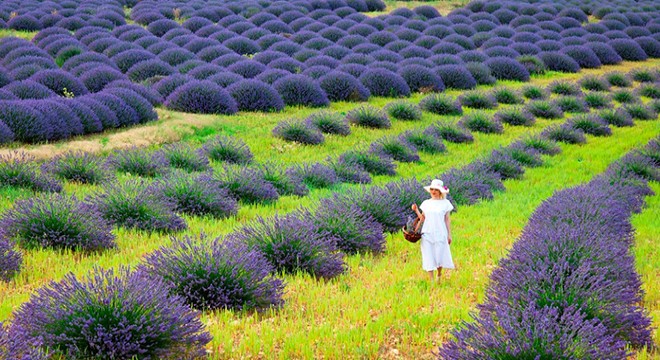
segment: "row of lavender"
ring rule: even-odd
[[[26,40],[14,38],[0,39],[0,62],[5,68],[13,70],[8,74],[0,68],[0,143],[18,141],[34,143],[64,139],[73,136],[98,132],[110,129],[148,122],[158,118],[153,106],[161,103],[160,95],[140,85],[131,82],[125,77],[108,75],[103,78],[102,84],[90,82],[84,74],[79,78],[65,71],[59,69],[54,60],[45,52]],[[29,77],[22,81],[12,81],[13,76]],[[21,75],[13,71],[25,72]]]
[[[439,353],[441,359],[469,359],[521,357],[546,358],[623,359],[630,355],[628,347],[639,348],[651,345],[650,318],[639,305],[642,298],[641,282],[634,266],[634,259],[630,251],[634,238],[634,231],[629,220],[631,214],[642,209],[644,197],[653,194],[646,182],[660,180],[660,142],[657,138],[645,148],[627,155],[609,167],[605,174],[597,177],[588,184],[558,192],[540,206],[531,217],[521,236],[506,257],[492,274],[485,302],[479,306],[473,322],[464,323],[453,332],[454,339],[444,344]]]
[[[35,31],[51,27],[59,27],[74,31],[84,26],[97,26],[110,29],[126,24],[124,7],[134,8],[138,2],[133,0],[85,1],[60,0],[44,2],[29,0],[19,0],[15,1],[4,1],[0,6],[0,29],[5,28],[23,31]],[[173,19],[184,19],[194,17],[216,18],[224,13],[231,14],[250,14],[274,7],[273,11],[278,11],[279,6],[300,11],[308,11],[318,8],[328,8],[349,7],[359,11],[378,11],[386,9],[384,3],[379,0],[334,0],[329,2],[320,0],[312,1],[300,1],[282,2],[274,1],[248,2],[221,1],[184,1],[160,2],[157,11],[149,11],[132,16],[133,20],[140,24],[147,25],[151,22],[164,18]]]
[[[291,214],[258,220],[222,238],[211,241],[203,237],[178,239],[148,256],[133,273],[124,267],[116,272],[95,269],[86,280],[78,280],[72,275],[38,290],[31,300],[15,311],[13,322],[0,333],[0,350],[12,359],[45,358],[41,350],[48,348],[52,355],[85,357],[111,353],[127,358],[138,354],[156,356],[161,358],[204,357],[204,345],[211,340],[199,320],[197,310],[232,308],[236,309],[263,308],[282,305],[283,281],[277,278],[278,274],[302,271],[321,278],[332,278],[344,272],[343,253],[362,251],[380,252],[384,250],[384,231],[395,232],[402,226],[410,204],[423,200],[427,196],[419,180],[398,180],[381,187],[355,189],[320,201],[315,210],[301,209]],[[541,163],[538,151],[554,155],[559,149],[556,143],[542,138],[529,138],[506,149],[496,150],[489,158],[477,161],[461,169],[450,170],[442,176],[452,187],[453,200],[468,204],[492,197],[493,191],[503,191],[502,180],[509,177],[502,167],[493,164],[514,163],[518,166],[532,164],[523,160],[503,159],[514,150],[519,153],[516,159],[536,159],[536,166]],[[115,316],[122,319],[121,326],[109,325],[107,319]],[[146,317],[134,312],[135,308],[148,309],[150,315]]]
[[[660,109],[660,87],[652,82],[658,77],[653,71],[643,70],[634,70],[629,76],[619,72],[609,73],[601,77],[585,76],[575,84],[564,81],[556,81],[550,84],[544,89],[532,85],[523,87],[520,92],[504,87],[495,88],[489,92],[473,91],[466,92],[456,99],[446,95],[432,94],[422,99],[418,105],[407,101],[395,101],[386,105],[383,111],[368,105],[355,108],[344,115],[325,111],[315,113],[303,120],[288,119],[281,122],[273,129],[273,135],[288,141],[292,141],[304,144],[317,145],[324,142],[326,134],[346,136],[350,134],[350,124],[371,128],[390,128],[391,124],[390,118],[405,121],[416,121],[421,119],[423,110],[439,115],[463,115],[463,107],[482,110],[496,109],[501,104],[514,106],[497,111],[493,117],[483,112],[475,112],[465,116],[457,123],[462,127],[474,131],[489,133],[499,133],[503,131],[502,123],[531,126],[537,117],[552,119],[563,117],[565,112],[572,113],[585,113],[593,109],[608,109],[614,107],[613,100],[621,106],[618,112],[626,112],[629,117],[640,120],[656,118],[656,114]],[[408,142],[420,143],[424,142],[417,133],[406,135]],[[629,90],[633,85],[632,79],[642,82],[635,90]],[[641,97],[652,99],[650,106],[643,103]],[[611,85],[616,88],[610,96]],[[546,101],[551,95],[556,97],[552,100]],[[524,106],[526,99],[532,100]],[[607,118],[611,112],[605,111]]]
[[[295,5],[278,4],[242,17],[224,8],[208,9],[207,15],[191,17],[182,24],[166,18],[150,22],[147,30],[137,25],[121,25],[111,30],[95,26],[83,26],[74,33],[60,27],[51,27],[38,34],[34,41],[43,51],[16,49],[5,54],[11,61],[11,77],[18,82],[58,63],[92,92],[102,90],[110,81],[121,80],[152,83],[170,109],[206,113],[233,113],[240,110],[279,111],[286,105],[326,106],[332,100],[366,100],[370,95],[389,96],[406,96],[415,91],[442,91],[445,87],[472,88],[479,82],[492,82],[493,78],[527,80],[530,73],[546,67],[562,71],[577,71],[582,67],[596,67],[626,60],[642,60],[660,55],[656,12],[606,14],[600,23],[582,25],[588,18],[583,10],[562,5],[532,7],[502,3],[497,6],[473,5],[442,18],[433,8],[399,9],[390,14],[370,19],[349,7],[297,9]],[[135,7],[131,15],[156,14],[162,4],[144,1]],[[22,57],[40,57],[26,63]]]

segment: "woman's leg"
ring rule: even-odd
[[[434,280],[434,272],[432,271],[428,271],[429,277],[431,282],[435,281]]]
[[[437,277],[439,281],[441,278],[442,271],[442,267],[438,267],[437,270],[437,274],[438,272]]]

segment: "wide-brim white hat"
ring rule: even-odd
[[[428,193],[432,189],[436,189],[440,191],[441,193],[445,194],[449,193],[449,189],[445,186],[444,185],[443,181],[438,179],[434,179],[429,186],[425,186],[424,188]]]

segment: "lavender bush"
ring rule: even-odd
[[[350,190],[335,196],[325,202],[324,206],[332,206],[349,208],[356,205],[363,211],[369,214],[379,222],[383,227],[385,231],[392,232],[398,231],[405,224],[407,212],[403,212],[398,204],[396,199],[384,189],[376,187],[370,188],[361,188]]]
[[[356,150],[350,150],[340,155],[339,162],[351,165],[357,165],[369,173],[375,175],[387,175],[392,176],[396,174],[395,165],[391,158],[385,158],[369,152]]]
[[[265,180],[265,175],[263,170],[255,167],[237,166],[226,166],[223,171],[213,173],[213,178],[224,188],[228,190],[234,197],[246,203],[267,203],[275,201],[280,197],[274,185]]]
[[[582,130],[584,133],[596,136],[610,136],[612,133],[611,129],[607,123],[603,119],[596,115],[582,115],[571,118],[567,123],[569,127],[570,125],[572,128]]]
[[[211,159],[217,161],[221,161],[236,164],[247,164],[251,162],[253,158],[253,155],[247,145],[240,139],[222,135],[218,135],[204,144],[203,149],[207,156]]]
[[[325,140],[324,136],[317,128],[310,124],[303,121],[295,120],[286,120],[278,123],[272,132],[274,136],[283,139],[283,140],[297,142],[301,144],[314,145],[322,144]]]
[[[452,98],[445,95],[435,94],[430,94],[422,99],[420,102],[420,106],[423,110],[439,115],[461,115],[463,112],[462,107],[460,102]]]
[[[567,143],[568,144],[581,144],[586,143],[586,138],[582,130],[573,128],[570,124],[563,124],[559,126],[555,125],[548,127],[542,131],[541,136],[554,141]]]
[[[154,177],[162,175],[166,173],[168,165],[167,159],[160,152],[151,152],[135,147],[117,151],[108,158],[108,162],[118,171],[130,174],[146,177]]]
[[[195,216],[204,216],[208,215],[218,219],[225,218],[236,214],[238,209],[237,201],[230,194],[227,190],[221,187],[221,184],[214,180],[211,174],[204,174],[196,176],[192,176],[184,173],[175,172],[163,180],[159,181],[156,185],[159,194],[169,203],[175,204],[175,211]]]
[[[28,189],[33,191],[60,192],[62,188],[61,184],[55,180],[45,175],[38,171],[38,166],[33,157],[23,152],[14,152],[7,155],[0,155],[0,187],[8,186]]]
[[[399,139],[395,137],[384,137],[372,143],[370,147],[370,152],[377,154],[380,157],[389,157],[396,161],[405,162],[419,162],[420,158],[417,153],[417,149],[409,143],[403,142]]]
[[[438,138],[444,139],[446,141],[454,143],[470,143],[474,141],[474,138],[470,132],[466,129],[455,125],[450,122],[444,121],[437,121],[429,126],[425,131],[425,132],[433,135]]]
[[[194,149],[189,145],[184,143],[166,144],[160,151],[160,155],[156,155],[156,156],[165,158],[168,162],[170,167],[183,170],[189,172],[197,172],[204,171],[209,169],[209,163],[208,158],[204,157],[202,149]]]
[[[303,212],[299,214],[299,218],[310,219],[318,231],[329,234],[336,238],[337,244],[340,250],[347,254],[354,254],[360,252],[365,252],[380,253],[384,251],[386,242],[382,225],[369,214],[365,212],[355,205],[347,208],[339,205],[330,201],[322,202],[314,213],[309,213]]]
[[[0,237],[6,241],[19,244],[25,248],[38,248],[43,247],[77,249],[82,250],[98,250],[115,247],[114,236],[111,232],[111,225],[103,219],[100,212],[94,205],[78,201],[75,197],[53,194],[16,202],[11,210],[6,211],[0,218],[2,226]]]
[[[384,109],[392,118],[399,120],[409,121],[420,120],[422,115],[421,110],[419,106],[409,102],[405,101],[396,101],[387,104]]]
[[[168,286],[170,293],[181,297],[193,308],[202,310],[229,309],[237,310],[266,309],[270,307],[277,307],[283,304],[282,296],[284,287],[283,281],[270,275],[274,269],[267,259],[257,250],[248,248],[246,244],[234,241],[224,241],[220,238],[210,241],[202,235],[199,239],[186,237],[182,239],[173,239],[172,244],[161,248],[147,256],[141,270],[151,275],[161,278]]]
[[[598,116],[604,120],[608,124],[619,127],[630,126],[634,126],[633,120],[629,113],[623,109],[619,109],[615,110],[604,110],[598,113]]]
[[[273,185],[277,191],[278,194],[283,195],[306,196],[309,192],[308,188],[300,177],[286,169],[283,164],[268,162],[259,165],[260,171],[263,171],[263,177],[265,181]]]
[[[503,133],[504,129],[502,124],[495,118],[484,112],[473,112],[469,114],[464,116],[458,123],[458,125],[466,128],[472,131],[486,133],[492,133],[499,134]]]
[[[329,160],[329,167],[334,171],[338,178],[340,182],[350,183],[357,184],[366,184],[371,183],[372,179],[370,174],[363,168],[359,165],[338,161]]]
[[[310,115],[305,121],[316,128],[323,133],[328,134],[335,134],[345,136],[349,135],[351,132],[350,126],[346,118],[339,113],[327,111],[320,111]]]
[[[634,238],[634,230],[629,221],[631,213],[642,209],[643,197],[652,193],[645,182],[650,179],[658,182],[657,169],[650,159],[636,154],[630,154],[615,163],[604,173],[587,184],[561,191],[542,204],[531,217],[520,238],[492,275],[485,302],[481,305],[473,323],[465,323],[454,331],[455,338],[441,347],[440,356],[451,359],[489,357],[525,357],[621,359],[629,356],[629,346],[637,349],[651,343],[650,320],[639,304],[642,297],[641,281],[634,267],[634,260],[629,250]]]
[[[369,105],[366,105],[355,108],[347,113],[346,118],[350,123],[363,127],[376,128],[391,128],[391,123],[386,113]]]
[[[299,164],[287,169],[286,173],[291,178],[295,178],[299,179],[310,188],[327,188],[339,183],[340,179],[330,166],[320,163],[314,163],[312,164]]]
[[[436,154],[441,153],[446,151],[446,147],[442,141],[441,137],[436,137],[429,133],[422,130],[413,130],[411,131],[407,131],[403,133],[399,136],[400,141],[408,143],[418,150],[430,154]]]
[[[79,280],[71,273],[58,282],[52,282],[36,291],[28,302],[22,304],[15,313],[13,322],[9,329],[9,335],[15,338],[24,351],[38,349],[49,352],[50,356],[80,359],[85,358],[143,358],[178,359],[187,358],[194,359],[206,356],[205,346],[211,339],[199,318],[199,313],[189,308],[181,298],[169,295],[164,282],[153,279],[148,279],[142,274],[130,272],[127,268],[120,268],[117,272],[95,268],[86,279]]]
[[[336,239],[328,233],[324,233],[310,226],[309,222],[292,215],[282,217],[276,216],[269,219],[259,218],[250,224],[228,235],[227,241],[237,241],[245,243],[252,249],[256,249],[264,255],[277,272],[286,273],[306,272],[316,277],[329,279],[338,276],[346,270],[343,260],[343,255],[338,251]]]
[[[96,205],[105,219],[119,226],[144,230],[166,232],[183,230],[187,228],[185,221],[173,212],[177,205],[165,200],[160,194],[157,188],[150,186],[143,181],[131,180],[124,183],[115,183],[107,185],[105,189],[97,192],[88,199],[89,203]]]
[[[520,142],[520,144],[527,148],[529,148],[539,152],[539,153],[552,156],[560,153],[561,149],[556,141],[540,136],[532,136],[524,138]]]
[[[514,126],[530,126],[534,125],[535,121],[535,117],[529,112],[522,108],[513,107],[505,109],[498,111],[495,115],[495,119],[503,123]]]
[[[455,207],[474,204],[482,200],[489,200],[493,199],[493,191],[503,191],[504,187],[499,174],[492,171],[487,165],[482,162],[478,162],[469,165],[461,169],[450,169],[441,176],[444,182],[451,190],[451,192],[448,197]]]
[[[49,162],[43,164],[41,169],[62,179],[83,184],[99,184],[113,179],[114,175],[110,170],[104,158],[87,153],[78,151],[79,152],[69,152],[55,157]]]

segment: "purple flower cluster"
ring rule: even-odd
[[[124,183],[114,183],[110,184],[90,197],[88,202],[97,206],[103,218],[116,225],[128,228],[133,228],[150,231],[159,231],[163,232],[178,231],[186,229],[187,225],[183,219],[173,212],[177,206],[161,195],[156,187],[150,186],[143,181],[130,180]]]
[[[262,310],[283,304],[282,294],[284,285],[282,281],[272,276],[273,267],[263,254],[254,248],[250,248],[244,243],[233,241],[224,241],[220,238],[210,241],[203,236],[199,239],[184,238],[180,240],[174,239],[173,243],[148,255],[141,270],[149,274],[163,279],[168,286],[171,293],[180,296],[193,308],[202,310],[207,309]]]
[[[114,178],[114,174],[110,170],[107,164],[107,160],[99,156],[95,156],[85,152],[69,152],[55,157],[50,161],[42,165],[42,170],[50,173],[62,179],[85,184],[99,184],[110,180]]]
[[[54,357],[79,358],[158,358],[165,359],[200,358],[206,355],[205,345],[210,342],[211,337],[200,320],[198,312],[185,305],[182,298],[168,295],[168,288],[163,281],[146,277],[138,272],[130,272],[126,267],[115,271],[98,269],[90,273],[87,279],[79,280],[71,273],[60,281],[51,283],[37,290],[35,294],[15,312],[13,321],[8,330],[8,337],[16,341],[10,349],[10,354],[27,354],[31,351],[41,350]]]
[[[561,191],[546,201],[534,212],[522,234],[509,253],[492,275],[485,302],[480,305],[472,323],[464,323],[453,332],[454,338],[440,348],[440,357],[448,359],[473,359],[487,357],[542,357],[559,358],[582,357],[609,359],[619,359],[628,356],[628,346],[639,348],[651,344],[650,320],[639,304],[642,297],[641,282],[634,266],[634,260],[629,251],[633,239],[634,231],[629,221],[632,212],[640,211],[644,197],[652,193],[646,184],[648,180],[659,180],[644,175],[657,170],[656,165],[642,154],[631,154],[616,162],[604,173],[587,184]],[[647,169],[640,173],[626,169]]]
[[[168,202],[175,205],[174,210],[177,212],[195,216],[204,216],[208,215],[218,219],[228,217],[237,213],[238,207],[237,200],[233,198],[227,190],[209,174],[204,174],[196,176],[192,176],[186,173],[174,172],[167,177],[154,185],[158,189],[156,192]]]
[[[19,272],[22,265],[22,257],[20,253],[13,248],[11,243],[4,239],[0,239],[0,280],[5,281],[9,281],[13,276]],[[3,347],[0,342],[0,356],[2,353],[2,349]]]
[[[99,210],[96,206],[85,202],[78,201],[75,197],[56,194],[51,194],[30,199],[17,201],[11,209],[4,212],[0,218],[1,229],[0,234],[0,241],[7,241],[11,243],[16,243],[25,248],[35,248],[46,247],[76,249],[89,251],[106,249],[114,247],[114,236],[111,232],[111,225],[103,219]]]
[[[310,225],[307,220],[291,215],[282,217],[278,216],[268,219],[260,218],[235,232],[228,235],[227,241],[235,241],[245,243],[249,248],[258,250],[267,258],[275,271],[285,273],[295,273],[299,271],[306,272],[318,278],[332,278],[338,276],[346,270],[343,260],[343,254],[338,251],[336,238],[329,233],[321,231]]]
[[[57,192],[62,191],[62,185],[57,181],[46,175],[41,173],[33,157],[24,152],[15,152],[4,156],[0,155],[0,187],[8,186],[28,189],[34,191]]]

